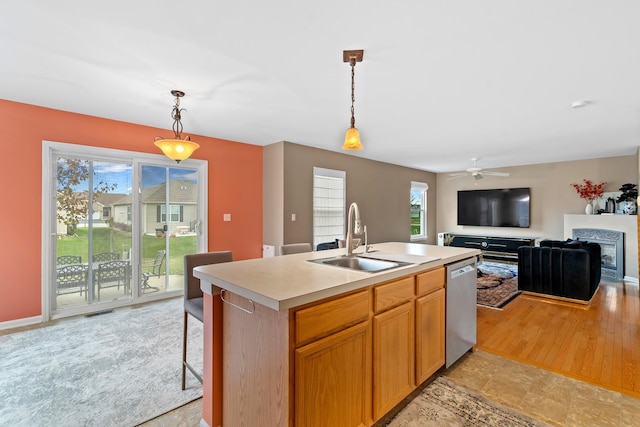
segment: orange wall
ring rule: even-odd
[[[0,292],[0,322],[41,315],[41,234],[42,140],[153,153],[160,153],[153,143],[154,136],[170,133],[166,130],[71,113],[3,100],[0,100],[0,128],[4,139],[0,144],[3,156],[0,172]],[[201,145],[192,158],[208,160],[209,196],[208,202],[209,250],[232,250],[235,260],[262,257],[262,147],[230,141],[192,135],[192,139]],[[223,222],[223,213],[232,214],[232,222]]]

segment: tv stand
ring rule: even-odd
[[[442,243],[447,246],[480,249],[484,259],[491,260],[518,262],[517,248],[521,246],[535,246],[536,237],[510,237],[462,234],[458,233],[443,233]]]

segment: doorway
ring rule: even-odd
[[[188,253],[202,252],[206,247],[206,161],[190,160],[177,165],[162,156],[57,143],[46,143],[42,145],[48,160],[44,171],[50,179],[43,179],[43,212],[47,212],[43,236],[43,320],[105,310],[109,308],[179,295],[183,292],[183,256]]]

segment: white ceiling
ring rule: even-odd
[[[322,0],[223,1],[113,0],[99,2],[82,0],[23,0],[3,3],[3,24],[0,28],[0,98],[167,129],[171,129],[172,88],[188,93],[182,101],[184,134],[203,135],[262,145],[284,140],[339,152],[350,118],[350,67],[342,61],[342,50],[364,48],[364,61],[356,66],[355,117],[365,149],[352,155],[438,172],[459,171],[471,166],[471,157],[480,157],[478,167],[493,168],[548,162],[634,154],[640,142],[640,2],[636,0],[486,0],[427,1],[423,0]],[[586,108],[571,109],[570,104],[578,100],[592,101]]]

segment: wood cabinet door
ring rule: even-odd
[[[314,342],[295,350],[295,425],[299,427],[324,427],[328,426],[343,427],[361,427],[369,425],[371,393],[370,379],[370,353],[369,322],[364,322]]]
[[[375,316],[373,320],[373,406],[374,420],[378,420],[404,398],[411,393],[415,386],[414,353],[414,302],[411,301]]]
[[[416,384],[420,384],[445,364],[445,289],[440,289],[416,300]]]

